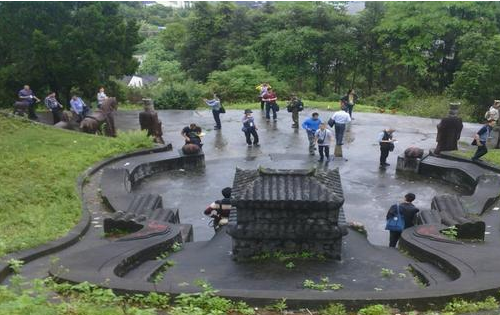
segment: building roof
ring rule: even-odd
[[[280,209],[284,208],[309,209],[316,209],[320,208],[337,209],[342,206],[344,200],[340,177],[338,169],[332,170],[320,170],[316,169],[304,170],[281,170],[261,168],[254,170],[245,170],[237,168],[234,179],[232,196],[238,209]]]

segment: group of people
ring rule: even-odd
[[[18,93],[19,102],[26,103],[28,110],[28,118],[34,120],[38,119],[36,112],[36,103],[42,101],[34,94],[29,85],[25,85]],[[50,91],[44,99],[44,104],[47,110],[51,112],[53,119],[53,123],[54,125],[61,121],[64,107],[58,100],[54,91]],[[90,112],[90,107],[78,95],[74,94],[69,101],[71,112],[77,117],[76,121],[79,122]],[[104,101],[108,98],[103,87],[101,87],[97,94],[97,107],[100,108]]]

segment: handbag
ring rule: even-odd
[[[332,118],[331,117],[328,121],[328,125],[331,127],[333,127],[335,124],[335,120]]]
[[[390,142],[389,145],[389,151],[392,152],[394,151],[395,147],[394,143],[392,142]]]
[[[471,145],[476,146],[477,146],[477,141],[475,138],[471,143]]]
[[[222,103],[220,106],[219,113],[223,114],[227,112],[226,111],[224,107],[223,108]]]
[[[278,104],[276,103],[274,103],[273,106],[275,111],[278,112],[279,112],[280,108]]]
[[[397,215],[387,220],[385,230],[393,231],[397,232],[401,232],[403,231],[405,226],[405,222],[404,217],[400,214],[399,204],[396,204],[397,214]]]

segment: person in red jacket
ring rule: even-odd
[[[223,226],[227,224],[231,209],[231,197],[232,189],[229,187],[227,187],[222,190],[223,199],[214,201],[213,203],[208,206],[204,212],[205,215],[210,216],[213,220],[213,226],[216,232]]]
[[[277,98],[276,94],[271,87],[268,87],[268,88],[267,92],[263,95],[262,100],[265,101],[266,115],[266,120],[270,122],[270,112],[272,109],[273,113],[273,121],[276,122],[277,120],[277,108],[278,110],[277,103]]]

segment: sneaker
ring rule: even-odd
[[[316,154],[312,151],[308,153],[312,156],[313,156]]]
[[[260,145],[261,144],[257,143],[252,144],[257,147],[260,146]]]
[[[266,122],[270,122],[270,119],[266,119]]]
[[[222,128],[220,127],[214,126],[214,130],[219,130]]]
[[[277,122],[277,119],[274,119],[273,122]]]
[[[390,164],[389,163],[385,163],[382,165],[386,166],[390,166]]]
[[[248,147],[252,147],[252,144],[247,144]]]
[[[323,162],[323,160],[325,159],[322,158],[318,159],[318,162]]]

